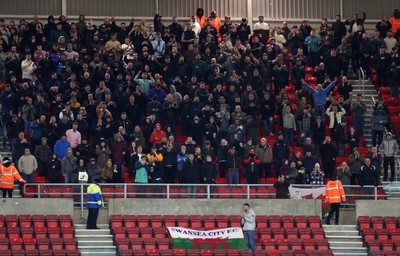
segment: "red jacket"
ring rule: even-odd
[[[165,132],[161,130],[159,131],[156,130],[152,132],[151,136],[149,141],[154,145],[160,142],[161,142],[162,138],[166,136],[166,133]]]

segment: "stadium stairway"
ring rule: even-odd
[[[78,248],[80,251],[82,256],[90,255],[91,256],[116,256],[116,247],[113,243],[113,238],[110,230],[108,224],[100,224],[96,225],[101,229],[95,230],[90,230],[86,229],[86,224],[75,224],[75,236],[78,244]]]
[[[364,117],[365,121],[364,133],[364,137],[365,143],[367,147],[371,147],[372,143],[372,130],[371,113],[374,102],[372,98],[377,102],[379,98],[378,92],[377,91],[374,86],[370,80],[364,80],[364,86],[361,84],[363,83],[358,80],[349,80],[349,81],[353,86],[352,102],[354,102],[357,94],[362,94],[363,96],[363,100],[366,104],[367,106],[367,110]]]
[[[363,244],[362,239],[360,235],[356,225],[323,225],[326,237],[328,240],[330,249],[332,250],[334,255],[337,256],[341,255],[346,256],[368,256],[367,249]]]

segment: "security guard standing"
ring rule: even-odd
[[[91,183],[87,189],[87,206],[89,213],[88,212],[87,225],[87,229],[99,229],[97,226],[97,220],[100,208],[104,207],[104,204],[101,190],[98,184],[101,180],[99,178],[95,178],[93,182]]]
[[[3,194],[3,198],[6,198],[7,193],[9,198],[12,198],[12,195],[14,187],[14,178],[23,183],[27,182],[22,178],[17,170],[17,168],[13,165],[8,157],[4,157],[4,161],[0,165],[0,177],[1,175],[0,182],[0,190],[2,190]]]
[[[330,226],[330,220],[333,214],[334,212],[335,214],[335,224],[338,225],[339,221],[339,209],[341,202],[345,202],[346,200],[346,196],[341,181],[337,179],[337,175],[332,175],[326,186],[325,194],[326,196],[326,202],[330,203],[331,209],[325,223]]]

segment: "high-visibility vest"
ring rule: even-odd
[[[14,179],[16,179],[21,182],[23,179],[19,173],[14,165],[12,163],[11,165],[7,167],[2,164],[0,166],[1,177],[0,188],[11,189],[15,188],[14,187]]]
[[[93,183],[89,185],[87,189],[87,208],[100,208],[104,207],[104,204],[100,187],[97,184]]]
[[[341,181],[337,180],[332,180],[334,181],[329,181],[326,186],[325,197],[326,195],[326,201],[329,203],[340,203],[346,201],[346,197],[344,191]]]

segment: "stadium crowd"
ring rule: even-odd
[[[336,171],[336,157],[348,157],[338,168],[338,175],[344,184],[378,185],[382,158],[385,163],[384,179],[388,178],[388,165],[394,178],[394,155],[398,150],[397,144],[389,132],[384,136],[385,129],[390,131],[387,107],[380,101],[372,112],[373,147],[365,160],[358,147],[363,147],[364,115],[368,110],[361,94],[353,101],[352,86],[347,77],[362,67],[371,78],[371,66],[376,72],[378,77],[376,86],[390,86],[392,98],[398,96],[400,58],[398,48],[400,13],[396,9],[392,18],[378,22],[374,35],[370,37],[364,30],[365,12],[343,21],[338,14],[332,24],[323,19],[319,28],[312,28],[305,19],[300,25],[268,25],[262,15],[252,29],[244,17],[239,24],[233,23],[227,15],[222,21],[213,10],[207,18],[202,8],[198,8],[186,23],[180,24],[175,17],[169,22],[157,14],[150,23],[132,18],[130,22],[117,24],[114,18],[104,18],[104,22],[97,26],[82,14],[76,22],[68,21],[64,15],[57,19],[50,15],[46,24],[42,24],[36,15],[31,22],[22,19],[17,22],[0,20],[0,80],[1,86],[0,124],[4,147],[11,147],[13,161],[29,184],[34,181],[34,171],[51,182],[78,182],[78,173],[87,173],[89,180],[100,177],[103,182],[124,182],[125,176],[139,183],[214,183],[219,178],[227,177],[229,184],[238,184],[242,175],[250,185],[258,182],[260,178],[279,177],[281,182],[321,184]]]

